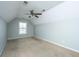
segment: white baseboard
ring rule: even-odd
[[[32,36],[27,36],[29,37],[25,36],[24,37],[20,37],[8,38],[8,40],[20,39],[23,38],[34,37]]]
[[[53,41],[48,40],[44,38],[35,36],[35,38],[40,39],[46,41],[50,43],[52,43],[58,46],[65,48],[74,52],[75,52],[79,53],[79,50],[76,50],[69,47],[63,45],[55,42]]]

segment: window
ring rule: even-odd
[[[19,34],[26,34],[27,32],[27,23],[23,22],[19,22]]]

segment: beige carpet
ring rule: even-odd
[[[73,52],[63,48],[50,43],[48,43],[48,42],[33,38],[26,38],[22,39],[10,40],[7,42],[7,43],[6,47],[2,55],[2,57],[67,57],[65,56],[70,57],[71,57],[74,56],[72,57],[79,56],[79,54],[75,52]]]

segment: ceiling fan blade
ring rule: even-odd
[[[34,10],[31,10],[30,13],[33,17],[34,14]]]
[[[39,18],[36,14],[35,17]]]
[[[42,13],[35,13],[35,15],[42,15]]]
[[[31,18],[31,16],[28,17]]]

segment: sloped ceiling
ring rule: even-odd
[[[20,2],[12,1],[0,1],[0,17],[1,17],[8,22],[15,18],[16,17],[17,17],[19,6]]]
[[[19,17],[30,20],[31,22],[36,19],[38,19],[34,17],[30,18],[28,17],[29,15],[28,14],[30,10],[35,10],[35,12],[42,12],[43,8],[44,9],[47,11],[49,9],[54,7],[59,4],[63,2],[64,1],[26,1],[29,3],[26,4],[22,3],[21,5],[20,14],[19,12]]]
[[[8,23],[9,22],[15,18],[17,17],[27,19],[31,21],[31,22],[36,19],[38,19],[34,17],[32,18],[27,17],[30,16],[26,14],[29,13],[30,10],[35,10],[36,12],[40,12],[44,9],[47,10],[54,7],[62,2],[63,1],[28,1],[27,0],[28,4],[24,4],[23,1],[0,1],[0,17],[4,18],[4,21],[5,19]]]

